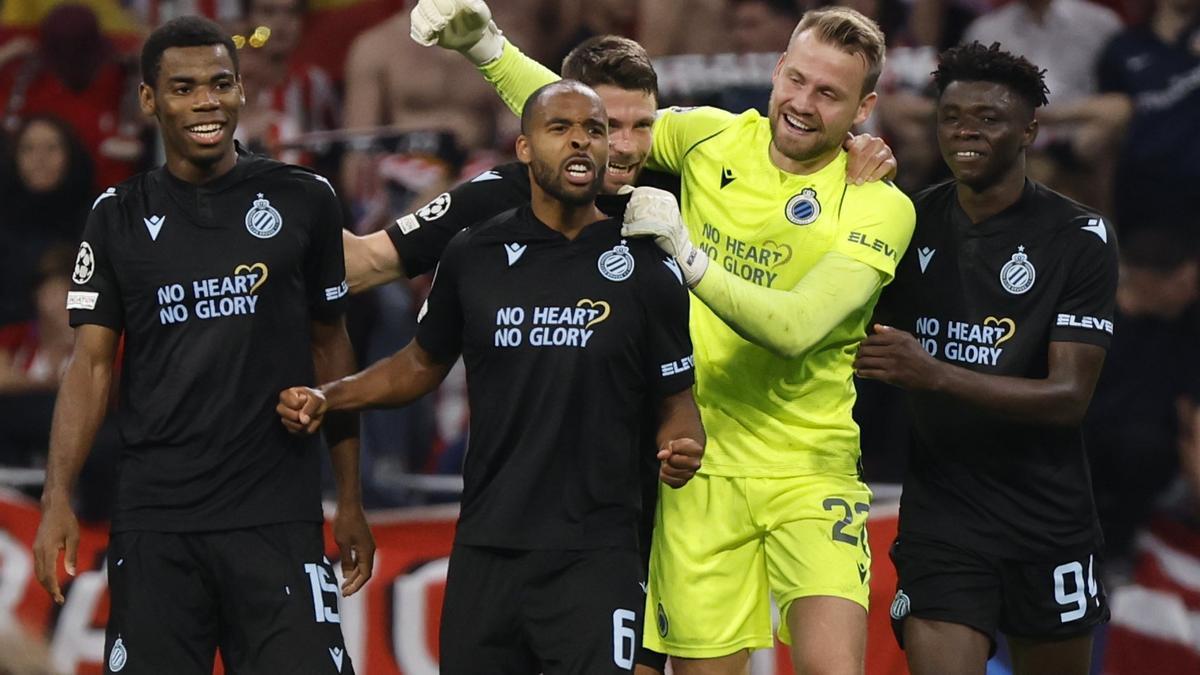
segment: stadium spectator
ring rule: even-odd
[[[729,51],[730,37],[725,21],[727,0],[637,0],[636,25],[630,36],[638,39],[652,57],[680,54],[717,54]]]
[[[245,0],[243,28],[250,36],[261,25],[270,30],[269,37],[257,47],[255,41],[247,41],[247,47],[240,50],[242,73],[247,102],[240,121],[237,138],[253,150],[290,163],[300,163],[312,166],[320,159],[324,146],[295,146],[305,133],[333,129],[339,126],[340,104],[332,78],[318,66],[298,63],[297,49],[308,0]]]
[[[1179,235],[1195,238],[1200,226],[1193,207],[1195,186],[1200,180],[1200,134],[1196,133],[1200,112],[1200,0],[1159,0],[1149,21],[1120,33],[1110,42],[1101,59],[1099,77],[1101,91],[1125,95],[1134,110],[1117,167],[1114,196],[1118,224],[1125,228],[1153,224],[1174,227]]]
[[[965,42],[978,41],[986,45],[999,41],[1005,50],[1024,57],[1046,69],[1045,77],[1050,93],[1050,104],[1040,113],[1038,140],[1028,158],[1030,177],[1082,202],[1109,213],[1108,192],[1116,155],[1115,148],[1129,116],[1128,103],[1121,97],[1098,93],[1096,72],[1101,53],[1109,39],[1121,29],[1120,18],[1111,10],[1088,0],[1017,0],[983,15],[969,26],[964,37]]]
[[[66,301],[75,259],[75,248],[65,243],[47,250],[40,258],[34,290],[36,312],[34,320],[0,326],[0,394],[4,394],[33,390],[56,390],[73,343],[73,333],[68,321]]]
[[[23,122],[14,135],[10,144],[12,149],[4,158],[0,170],[0,312],[0,325],[30,319],[34,312],[31,291],[38,260],[47,248],[58,242],[76,243],[93,196],[91,159],[69,126],[60,119],[47,115],[36,115]]]
[[[80,138],[96,166],[96,187],[101,188],[121,181],[133,172],[144,148],[137,137],[142,128],[130,94],[130,76],[103,33],[92,10],[84,5],[62,4],[47,14],[40,27],[38,47],[31,51],[24,42],[20,54],[0,70],[0,101],[4,101],[3,124],[10,133],[19,126],[22,118],[41,113],[54,114],[64,119]]]
[[[1172,231],[1162,228],[1131,228],[1121,241],[1122,268],[1117,297],[1116,328],[1106,366],[1099,381],[1085,426],[1085,439],[1092,464],[1096,500],[1105,536],[1106,556],[1118,574],[1131,566],[1134,538],[1172,482],[1180,476],[1182,443],[1188,441],[1192,418],[1200,399],[1200,360],[1194,352],[1200,336],[1196,302],[1200,295],[1200,265],[1192,248],[1182,245]]]

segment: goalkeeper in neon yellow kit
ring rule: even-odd
[[[791,643],[796,672],[857,673],[863,671],[870,558],[865,525],[871,495],[858,474],[859,434],[853,419],[852,358],[882,287],[889,282],[911,236],[915,218],[910,200],[888,183],[847,185],[841,140],[855,123],[865,121],[876,101],[873,89],[883,63],[883,35],[874,23],[850,9],[830,8],[806,13],[775,69],[768,117],[751,111],[738,115],[710,108],[662,110],[657,115],[647,167],[681,175],[683,219],[670,195],[647,188],[635,188],[625,218],[627,235],[651,235],[674,257],[693,292],[691,327],[696,356],[696,395],[709,441],[703,469],[686,488],[662,492],[651,562],[645,643],[671,655],[675,673],[745,672],[750,650],[772,645],[769,592],[784,615],[780,638]],[[486,5],[478,0],[421,0],[412,12],[414,40],[458,50],[474,62],[515,111],[535,88],[557,77],[520,53],[496,29]]]

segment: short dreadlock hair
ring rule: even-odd
[[[1034,108],[1048,104],[1049,91],[1044,80],[1045,69],[1041,69],[1023,57],[1002,50],[999,42],[986,46],[977,41],[968,44],[960,45],[946,50],[939,55],[939,67],[932,73],[939,98],[951,83],[958,81],[984,81],[1005,85],[1024,99]]]

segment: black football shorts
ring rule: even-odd
[[[1094,627],[1109,620],[1109,608],[1101,581],[1101,560],[1098,552],[1065,557],[1048,562],[1035,562],[1006,560],[965,549],[946,542],[905,537],[894,542],[890,553],[898,574],[898,589],[891,607],[892,626],[897,638],[903,648],[903,622],[908,616],[969,626],[987,635],[995,652],[995,634],[998,629],[1009,636],[1050,641],[1067,639],[1090,633]]]
[[[119,532],[111,537],[107,561],[111,606],[105,641],[105,672],[123,675],[211,675],[216,652],[219,648],[226,671],[243,675],[309,674],[314,675],[351,675],[354,671],[342,637],[338,607],[339,588],[329,561],[325,559],[321,524],[294,522],[234,530],[201,533]]]
[[[455,545],[451,554],[440,627],[440,668],[442,675],[565,675],[593,675],[632,672],[641,636],[641,620],[645,601],[643,568],[637,551],[611,548],[573,551],[531,551]]]

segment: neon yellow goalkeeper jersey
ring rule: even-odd
[[[654,144],[647,166],[682,176],[682,211],[694,243],[709,255],[711,263],[758,285],[781,290],[792,289],[826,252],[837,251],[879,270],[889,282],[911,238],[915,215],[909,198],[884,181],[855,187],[845,183],[846,153],[813,175],[793,175],[774,167],[767,152],[772,138],[768,120],[752,110],[737,116],[712,108],[661,110],[653,128]],[[786,360],[741,338],[693,295],[691,328],[696,360],[696,397],[708,436],[703,471],[716,476],[790,476],[829,472],[855,472],[860,454],[858,428],[851,415],[855,397],[851,364],[879,294],[865,306],[854,312],[803,356]]]
[[[708,252],[711,262],[757,284],[779,290],[791,290],[823,255],[833,250],[877,268],[889,282],[912,236],[915,218],[912,202],[890,183],[877,182],[859,186],[845,185],[846,153],[812,175],[789,174],[772,165],[768,155],[771,139],[769,121],[753,110],[739,115],[712,108],[660,110],[653,127],[654,142],[647,166],[682,176],[681,207],[694,243]],[[784,359],[739,337],[693,295],[691,306],[691,332],[695,350],[696,396],[708,438],[702,472],[728,476],[795,476],[829,472],[853,473],[860,457],[858,428],[851,417],[855,396],[852,378],[853,355],[873,311],[877,295],[801,357]],[[559,77],[506,43],[502,57],[479,69],[516,115],[533,90]]]

